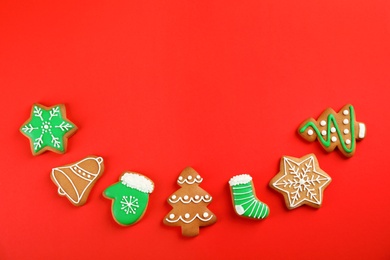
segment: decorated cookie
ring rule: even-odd
[[[181,173],[177,180],[178,185],[182,187],[170,196],[167,201],[174,208],[164,217],[163,223],[169,226],[181,226],[182,235],[190,237],[197,236],[199,233],[199,227],[208,226],[214,224],[218,218],[206,207],[212,202],[212,198],[206,191],[199,187],[199,185],[203,180],[201,176],[196,171],[190,167],[186,167]]]
[[[66,151],[68,138],[77,130],[76,126],[66,118],[65,106],[61,104],[50,107],[46,107],[39,104],[33,104],[32,110],[30,118],[24,123],[20,129],[21,133],[27,137],[30,141],[31,150],[34,156],[49,150],[58,153],[65,153]]]
[[[127,226],[134,224],[142,218],[146,210],[149,199],[149,194],[153,192],[154,188],[153,182],[148,178],[141,174],[133,172],[125,172],[120,178],[119,182],[110,186],[103,192],[103,196],[109,199],[112,199],[112,214],[114,219],[118,224]]]
[[[366,132],[366,128],[364,123],[356,122],[354,109],[351,104],[346,105],[337,113],[331,108],[326,109],[319,117],[318,120],[312,118],[308,119],[301,124],[298,129],[298,133],[306,140],[311,142],[318,140],[322,146],[327,152],[331,152],[337,147],[345,156],[350,157],[355,153],[356,145],[356,140],[364,139]]]
[[[317,159],[313,153],[300,158],[296,158],[287,156],[283,156],[280,163],[280,172],[271,180],[270,185],[271,188],[283,194],[287,208],[292,209],[296,208],[304,204],[317,208],[321,207],[323,199],[323,191],[328,186],[332,179],[319,167]]]
[[[255,219],[262,219],[266,218],[269,214],[269,207],[264,203],[259,200],[256,196],[251,176],[247,174],[243,174],[232,177],[229,182],[232,197],[233,205],[236,213],[240,216]]]
[[[96,182],[101,176],[103,174],[104,168],[103,160],[101,157],[93,156],[89,156],[79,161],[68,165],[57,167],[52,169],[51,176],[52,181],[58,186],[58,193],[62,196],[66,196],[73,205],[77,206],[81,206],[85,204],[87,200],[89,194]]]

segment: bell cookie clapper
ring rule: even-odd
[[[38,104],[34,104],[32,108],[30,118],[20,127],[20,132],[30,140],[30,146],[33,155],[38,155],[46,151],[50,151],[58,153],[66,153],[68,138],[76,132],[77,128],[72,122],[67,119],[65,106],[61,104],[50,107],[48,107]]]
[[[240,216],[249,218],[254,219],[263,219],[268,217],[270,211],[268,206],[264,203],[259,200],[256,196],[255,189],[253,185],[252,178],[249,174],[240,174],[242,175],[237,175],[231,178],[229,182],[233,204],[236,213]]]
[[[357,122],[355,118],[355,111],[353,106],[347,103],[337,114],[332,108],[328,108],[319,116],[317,120],[310,118],[303,122],[298,128],[298,132],[301,137],[310,142],[318,140],[323,148],[328,152],[332,151],[337,147],[345,157],[350,157],[354,155],[356,148],[356,141],[365,138],[366,132],[366,128],[365,123]]]
[[[120,181],[110,186],[103,192],[103,196],[112,200],[112,216],[117,223],[124,226],[132,225],[138,222],[143,216],[147,208],[149,196],[154,190],[154,183],[147,177],[141,174],[133,172],[126,172],[120,177]]]
[[[103,158],[101,157],[91,155],[77,162],[67,165],[59,167],[53,168],[51,174],[51,178],[53,182],[57,185],[58,189],[58,194],[62,196],[66,196],[71,203],[76,206],[81,206],[85,204],[91,190],[97,181],[101,176],[104,170]]]
[[[163,223],[169,226],[180,226],[183,236],[191,237],[199,235],[199,227],[209,226],[215,223],[217,219],[213,212],[212,212],[206,207],[211,203],[212,198],[206,191],[199,187],[199,184],[204,180],[192,167],[186,167],[181,173],[177,180],[177,184],[182,187],[170,196],[167,201],[173,208],[164,218]]]

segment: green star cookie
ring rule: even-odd
[[[49,150],[58,153],[66,153],[67,140],[78,128],[66,118],[66,113],[65,106],[61,104],[50,107],[46,107],[39,104],[34,104],[32,108],[31,117],[24,123],[20,129],[21,133],[27,137],[30,141],[31,150],[34,156]]]

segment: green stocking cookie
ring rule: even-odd
[[[153,192],[154,186],[153,182],[149,178],[137,173],[126,173],[121,176],[120,182],[110,186],[103,192],[103,196],[113,200],[112,205],[112,214],[115,221],[121,225],[132,225],[139,221],[145,213],[148,204],[149,194]]]
[[[269,214],[269,209],[267,205],[257,199],[252,181],[252,177],[247,174],[243,174],[232,177],[229,182],[230,187],[232,196],[233,205],[235,210],[238,215],[245,217],[256,219],[262,219],[266,218]]]

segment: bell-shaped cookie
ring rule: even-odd
[[[52,169],[51,178],[54,183],[58,186],[58,193],[63,196],[66,196],[72,204],[76,206],[80,206],[86,203],[89,194],[92,188],[96,182],[102,174],[104,170],[104,166],[102,157],[93,156],[89,156],[81,160],[72,164],[54,168]]]

